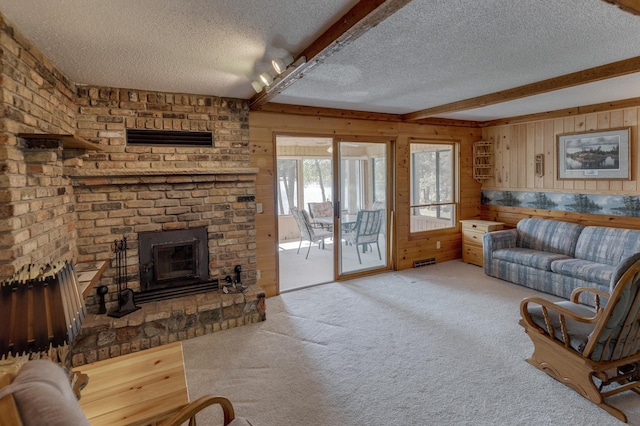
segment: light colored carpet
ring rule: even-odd
[[[452,261],[431,266],[307,288],[267,299],[267,321],[184,341],[185,360],[191,400],[205,394],[224,395],[233,402],[237,415],[247,417],[256,426],[314,425],[615,425],[623,423],[524,361],[532,353],[532,343],[518,324],[520,299],[538,292],[483,275],[481,268],[458,261]],[[640,425],[640,396],[628,392],[618,396],[614,404],[628,412],[632,424]],[[201,425],[219,424],[216,409],[209,408],[198,419]]]

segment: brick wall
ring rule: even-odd
[[[73,189],[63,171],[65,162],[77,163],[76,152],[65,152],[57,145],[44,149],[33,147],[29,148],[24,140],[15,136],[20,133],[75,133],[76,121],[76,88],[55,66],[8,21],[0,14],[0,97],[1,101],[0,120],[0,279],[9,277],[24,264],[34,263],[39,265],[63,259],[72,259],[75,254],[75,221]]]
[[[256,170],[249,167],[248,101],[209,96],[152,92],[128,89],[76,86],[6,19],[0,13],[0,281],[8,278],[23,265],[32,263],[38,266],[61,260],[85,261],[107,260],[109,265],[98,284],[109,287],[108,310],[117,305],[113,242],[126,236],[129,242],[128,271],[131,289],[139,289],[137,233],[143,231],[168,230],[207,226],[209,241],[209,272],[212,279],[233,274],[234,265],[243,265],[242,283],[250,288],[243,294],[224,294],[220,291],[168,301],[146,304],[138,311],[118,319],[96,314],[97,302],[93,296],[88,297],[89,313],[79,337],[71,349],[75,365],[264,319],[264,294],[256,284],[255,204],[246,200],[255,195]],[[210,147],[165,146],[159,147],[126,146],[126,132],[128,128],[212,131],[214,145]],[[20,133],[72,134],[98,144],[103,151],[90,151],[66,148],[56,139],[35,142],[19,137]]]
[[[6,19],[0,14],[0,87],[2,115],[0,123],[0,280],[8,278],[25,263],[40,265],[66,259],[82,261],[113,259],[113,240],[127,236],[130,242],[130,272],[134,288],[137,271],[137,232],[207,226],[210,238],[210,273],[213,278],[233,273],[233,265],[243,264],[245,281],[250,285],[255,282],[255,247],[254,202],[238,201],[239,196],[255,195],[255,170],[249,168],[248,101],[211,96],[154,92],[130,89],[76,86]],[[158,146],[126,146],[127,128],[212,131],[214,145],[210,147]],[[19,137],[19,133],[73,134],[98,144],[104,151],[64,150],[61,142],[49,141],[41,147]],[[113,287],[114,270],[109,267],[100,283]]]

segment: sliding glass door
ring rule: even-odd
[[[389,199],[388,160],[390,149],[390,142],[371,142],[335,141],[334,173],[338,176],[335,180],[338,203],[335,210],[337,240],[341,244],[336,244],[337,272],[339,277],[357,274],[365,271],[389,269],[389,245],[388,233]]]
[[[323,137],[276,136],[277,161],[277,193],[279,280],[280,292],[332,281],[356,274],[389,268],[388,208],[390,191],[388,177],[390,142],[378,142],[341,141]]]

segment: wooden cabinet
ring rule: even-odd
[[[500,222],[487,221],[483,220],[461,220],[462,228],[462,258],[463,262],[477,265],[483,267],[483,249],[482,238],[485,233],[504,229],[503,228],[504,224]]]

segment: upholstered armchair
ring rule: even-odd
[[[0,376],[0,424],[15,426],[36,426],[45,424],[51,426],[85,425],[89,426],[89,422],[76,398],[74,391],[67,375],[59,365],[48,360],[33,360],[25,363],[16,374],[5,374]],[[228,426],[251,426],[250,422],[243,418],[235,416],[234,408],[227,398],[207,395],[191,402],[172,414],[166,419],[158,423],[158,426],[179,426],[188,421],[190,425],[196,425],[196,415],[203,409],[214,404],[220,405],[223,413],[223,425]]]

